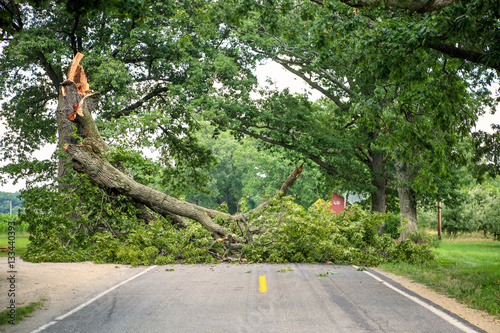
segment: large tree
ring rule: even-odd
[[[79,173],[85,174],[92,182],[113,193],[122,195],[139,204],[147,207],[157,214],[169,218],[171,223],[183,227],[187,226],[183,218],[190,219],[202,225],[212,236],[216,241],[222,243],[226,251],[237,251],[242,249],[244,245],[253,243],[253,236],[267,231],[246,223],[250,214],[260,214],[274,199],[286,196],[302,171],[302,166],[295,168],[284,181],[276,195],[250,211],[235,215],[199,206],[176,198],[135,181],[127,171],[114,158],[110,158],[110,147],[101,134],[93,118],[101,95],[97,93],[92,93],[86,80],[83,68],[79,63],[83,55],[78,52],[69,70],[67,79],[61,83],[57,109],[58,116],[67,121],[74,127],[75,135],[60,139],[64,143],[62,150],[69,155],[72,169]],[[73,187],[85,187],[84,182],[76,182]],[[229,226],[239,227],[239,232],[235,233]],[[120,232],[109,229],[107,231],[119,236]],[[72,191],[67,187],[60,187],[59,191]],[[58,202],[57,206],[66,206],[65,202]],[[61,218],[54,215],[53,219],[57,221]],[[33,224],[32,229],[36,230],[39,226]],[[227,225],[217,223],[224,220]],[[72,207],[68,206],[66,211],[71,211]],[[78,220],[79,216],[71,216]],[[77,229],[83,228],[81,223]],[[85,200],[84,196],[79,200]]]
[[[486,87],[493,77],[491,73],[472,64],[449,58],[430,48],[418,48],[418,33],[413,29],[423,22],[404,12],[367,9],[364,16],[335,0],[320,7],[307,3],[283,2],[279,4],[265,3],[261,6],[253,2],[242,1],[230,19],[240,34],[240,39],[256,52],[272,59],[307,82],[312,88],[318,90],[335,105],[334,112],[330,112],[326,118],[311,109],[302,99],[284,95],[268,98],[253,112],[240,107],[227,107],[230,116],[228,122],[239,131],[259,138],[269,143],[282,146],[303,154],[330,171],[338,174],[340,168],[357,175],[356,163],[365,163],[371,173],[373,209],[384,212],[385,206],[383,198],[388,180],[399,190],[402,216],[409,220],[408,232],[416,230],[416,192],[430,194],[422,184],[432,184],[432,191],[436,191],[436,179],[441,179],[440,189],[448,188],[446,164],[453,164],[453,148],[459,139],[468,134],[478,115],[482,113],[482,103],[489,105],[488,92]],[[240,8],[251,9],[244,20],[233,20],[241,14]],[[312,124],[315,117],[322,125]],[[341,177],[345,179],[353,178],[344,173]],[[394,175],[392,179],[387,177],[390,170]]]
[[[229,251],[241,249],[244,244],[251,243],[254,235],[265,231],[247,225],[247,215],[261,212],[272,200],[266,201],[250,212],[234,216],[183,201],[135,181],[126,160],[135,154],[129,150],[150,146],[158,150],[166,173],[183,171],[209,165],[213,162],[210,150],[199,144],[194,134],[200,127],[196,114],[201,109],[197,100],[212,93],[214,77],[232,80],[240,74],[224,72],[224,60],[230,56],[232,61],[239,63],[239,72],[249,72],[248,59],[241,57],[233,46],[226,27],[211,19],[215,13],[207,1],[182,3],[166,1],[111,2],[111,8],[101,9],[108,1],[98,1],[88,6],[83,3],[68,1],[54,3],[41,1],[32,6],[26,2],[2,2],[2,26],[6,43],[0,61],[2,97],[10,99],[2,107],[2,117],[6,118],[9,133],[2,138],[3,158],[12,162],[1,170],[15,177],[42,176],[36,180],[51,180],[59,183],[59,192],[71,194],[88,185],[88,179],[100,186],[103,198],[121,194],[143,211],[139,217],[149,222],[159,215],[180,226],[186,226],[185,217],[198,222]],[[75,233],[92,233],[98,230],[106,230],[118,237],[122,233],[101,220],[103,204],[95,216],[96,223],[86,225],[87,213],[69,207],[70,199],[55,203],[66,208],[75,222]],[[57,160],[40,162],[30,156],[33,151],[50,142],[58,142]],[[287,194],[303,169],[298,166],[283,182],[277,195],[278,199]],[[61,229],[63,217],[54,215],[47,223]],[[31,229],[36,233],[46,227],[35,223]],[[32,200],[36,200],[39,189],[33,188]],[[78,180],[73,171],[87,175]],[[81,190],[79,201],[88,200]],[[54,230],[47,227],[49,239]],[[220,220],[226,221],[226,226],[219,224]],[[238,228],[236,233],[228,225]],[[92,94],[91,87],[99,91]]]
[[[85,52],[86,56],[83,62],[87,70],[89,82],[101,95],[97,117],[100,128],[125,148],[150,146],[165,157],[161,161],[174,161],[179,169],[210,165],[209,151],[199,146],[192,134],[200,127],[193,116],[198,110],[193,104],[196,99],[210,91],[219,58],[232,50],[227,29],[211,18],[214,14],[208,2],[134,1],[97,1],[89,5],[84,2],[62,1],[55,2],[37,1],[35,6],[23,1],[0,2],[2,12],[3,50],[0,58],[1,98],[9,101],[2,106],[1,116],[6,120],[9,134],[2,138],[2,160],[12,162],[2,170],[13,176],[24,177],[45,173],[45,179],[52,178],[54,165],[46,161],[41,163],[31,157],[32,153],[44,145],[59,140],[59,148],[72,137],[72,124],[53,111],[60,91],[60,86],[72,58],[79,52]],[[234,60],[246,65],[246,60],[234,54]],[[59,175],[63,174],[64,159],[59,161]]]

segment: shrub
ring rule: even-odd
[[[390,235],[391,237],[395,239],[400,237],[400,232],[401,218],[399,213],[390,212],[385,214],[385,223],[386,223],[384,227],[383,232]]]
[[[255,237],[255,243],[244,247],[242,253],[250,262],[308,262],[312,263],[325,262],[347,263],[368,266],[373,266],[385,261],[395,261],[424,262],[433,258],[428,245],[404,245],[398,244],[388,235],[378,236],[377,228],[387,217],[382,214],[368,214],[355,205],[350,207],[341,214],[335,215],[325,207],[312,207],[307,211],[294,203],[289,198],[274,205],[263,215],[256,218],[256,223],[269,231]]]

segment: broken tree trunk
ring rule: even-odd
[[[262,210],[270,201],[265,202],[254,210],[247,213],[233,216],[183,201],[153,189],[137,182],[123,169],[108,162],[103,154],[109,148],[100,135],[92,116],[92,112],[97,105],[99,94],[90,94],[88,87],[80,89],[77,83],[69,79],[61,84],[65,94],[61,96],[58,109],[68,113],[68,118],[71,123],[82,129],[82,142],[75,142],[71,140],[65,144],[63,148],[71,157],[74,170],[87,174],[92,181],[122,194],[164,216],[172,217],[175,222],[180,223],[182,217],[191,219],[199,223],[211,233],[214,238],[222,242],[227,250],[243,248],[244,243],[251,242],[250,229],[254,234],[260,231],[248,227],[246,220],[249,214]],[[278,196],[286,195],[302,171],[302,165],[296,168],[287,178],[280,189]],[[213,221],[217,217],[234,222],[242,229],[242,236],[238,236],[222,226]],[[81,68],[75,73],[83,73],[83,68]],[[75,109],[73,105],[75,101],[79,103]],[[74,111],[69,110],[70,106]]]
[[[92,117],[92,112],[97,106],[100,97],[99,93],[92,94],[83,68],[80,63],[84,55],[78,52],[69,68],[67,80],[61,83],[57,111],[56,110],[59,133],[59,148],[62,149],[69,144],[77,144],[92,145],[93,149],[102,153],[106,152],[109,148],[101,136]],[[138,203],[134,205],[141,211],[138,217],[148,223],[157,219],[152,215],[144,205]],[[67,159],[60,157],[58,169],[58,177],[63,177],[71,166],[72,158]],[[115,165],[122,171],[129,174],[124,167],[120,165]],[[185,226],[185,221],[176,221],[178,225]],[[65,184],[62,188],[68,188]]]
[[[70,85],[69,83],[77,81],[80,82],[81,78],[75,78],[76,69],[78,68],[81,56],[77,55],[74,60],[68,74],[68,80],[62,83],[60,87],[59,94],[58,106],[56,111],[56,115],[58,127],[59,149],[63,149],[66,144],[74,144],[78,143],[77,137],[73,135],[75,126],[76,128],[76,134],[82,137],[83,133],[82,127],[72,122],[76,113],[76,110],[83,100],[84,96],[78,92],[78,88],[76,84]],[[59,158],[58,173],[59,178],[65,175],[68,170],[68,164],[72,160],[62,157]],[[78,76],[84,76],[83,68],[78,71]]]

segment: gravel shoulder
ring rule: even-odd
[[[128,265],[104,264],[95,264],[91,262],[67,263],[32,263],[16,258],[16,267],[15,300],[17,307],[26,306],[32,302],[43,301],[44,307],[33,313],[31,317],[25,319],[17,325],[8,325],[0,326],[0,332],[29,332],[36,329],[56,317],[65,313],[111,287],[143,271],[144,267],[133,268]],[[1,276],[0,289],[0,307],[5,310],[10,299],[8,295],[9,284],[7,280],[9,276],[6,257],[0,257]]]
[[[0,332],[29,332],[38,328],[55,317],[65,313],[111,287],[141,272],[148,268],[143,267],[133,268],[127,265],[105,264],[95,264],[91,262],[69,263],[35,263],[25,262],[17,257],[16,266],[16,294],[15,299],[17,306],[27,306],[30,302],[43,301],[45,306],[17,325],[0,326]],[[408,289],[429,300],[488,332],[500,333],[500,321],[482,311],[471,309],[455,300],[434,292],[422,284],[414,283],[407,279],[375,268],[379,273],[384,275]],[[0,264],[2,270],[0,284],[0,304],[4,310],[10,299],[7,295],[9,287],[7,280],[8,276],[7,257],[0,257]]]

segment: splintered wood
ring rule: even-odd
[[[304,163],[303,163],[298,167],[298,171],[296,177],[297,178],[299,177],[302,171]]]
[[[67,118],[71,121],[74,121],[76,117],[76,115],[78,115],[82,117],[84,116],[82,107],[83,105],[83,99],[77,104],[79,105],[73,104],[73,109],[74,111],[69,114]]]
[[[84,56],[83,54],[78,52],[74,58],[68,72],[68,80],[72,81],[76,84],[79,94],[84,97],[90,94],[91,91],[83,68],[80,64],[80,62]],[[77,104],[73,104],[74,111],[69,114],[67,118],[71,121],[74,121],[77,115],[82,117],[84,116],[82,107],[83,103],[83,99]],[[64,97],[66,96],[64,86],[61,86],[61,91]]]
[[[80,62],[84,55],[78,52],[74,58],[68,73],[68,79],[74,82],[77,86],[79,94],[83,96],[87,96],[91,91],[85,74],[83,68],[80,64]]]

